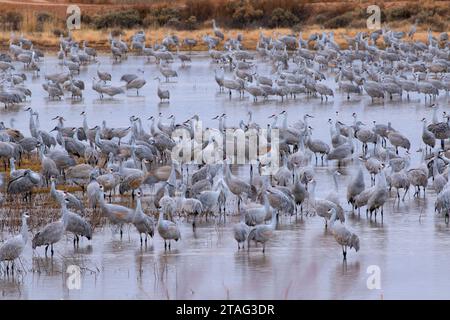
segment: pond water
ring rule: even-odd
[[[238,251],[231,229],[237,219],[234,200],[229,198],[227,224],[201,221],[194,234],[190,222],[179,220],[182,240],[172,244],[172,250],[166,252],[161,238],[157,233],[145,248],[140,246],[139,236],[133,227],[126,230],[123,240],[107,226],[96,229],[92,241],[82,240],[79,249],[74,249],[71,237],[55,245],[55,257],[45,258],[42,247],[33,252],[29,242],[21,260],[21,271],[12,276],[1,273],[0,278],[0,298],[5,299],[308,299],[359,299],[450,298],[450,278],[446,276],[450,260],[446,253],[450,245],[450,229],[434,211],[435,192],[429,188],[425,198],[414,198],[411,191],[399,205],[391,198],[385,205],[383,222],[367,219],[363,211],[360,217],[351,213],[351,207],[345,202],[346,186],[356,167],[356,160],[342,170],[339,179],[339,194],[347,215],[347,223],[360,237],[361,248],[359,252],[350,251],[345,264],[342,260],[341,249],[329,231],[325,231],[323,220],[316,216],[281,217],[273,240],[268,244],[264,255],[260,246]],[[247,95],[242,100],[235,93],[230,100],[227,93],[220,93],[214,79],[214,66],[205,55],[197,54],[190,65],[182,69],[178,61],[173,66],[180,76],[175,81],[161,86],[170,90],[170,103],[160,103],[156,94],[158,69],[154,63],[146,63],[142,57],[131,56],[120,64],[112,64],[109,56],[100,56],[101,69],[112,73],[114,84],[119,84],[120,75],[144,68],[147,82],[137,98],[135,90],[111,99],[100,100],[97,93],[91,89],[92,77],[96,75],[96,64],[82,68],[79,78],[85,81],[87,87],[83,94],[83,100],[74,102],[68,97],[62,101],[48,101],[47,94],[42,88],[45,74],[62,70],[53,56],[47,57],[41,66],[41,77],[29,77],[25,84],[34,92],[31,101],[25,104],[39,112],[42,129],[51,130],[56,123],[52,118],[61,114],[67,121],[66,126],[82,126],[81,112],[86,110],[90,128],[106,119],[107,126],[128,126],[131,114],[147,119],[161,111],[165,117],[174,114],[178,123],[197,113],[206,126],[218,126],[212,117],[224,113],[228,114],[227,125],[236,124],[252,110],[254,122],[264,125],[269,122],[268,116],[287,109],[290,124],[308,113],[314,116],[310,121],[314,137],[330,142],[328,118],[335,119],[338,110],[340,120],[348,124],[352,122],[352,113],[357,112],[358,119],[371,126],[373,119],[382,124],[389,122],[411,140],[412,168],[420,162],[420,154],[415,152],[421,145],[422,117],[431,118],[432,112],[422,96],[412,95],[410,101],[397,99],[373,104],[366,94],[352,96],[348,102],[345,94],[335,91],[335,97],[326,102],[316,98],[299,97],[282,102],[279,98],[255,102]],[[29,135],[28,123],[29,115],[22,106],[0,109],[0,117],[7,125],[14,117],[14,127]],[[328,165],[316,167],[317,197],[325,197],[333,186],[332,173],[336,167],[332,161]],[[70,264],[81,267],[81,289],[69,289],[67,268]],[[367,282],[371,265],[380,270],[381,289],[368,289]],[[443,110],[448,110],[449,98],[442,93],[437,101]],[[258,72],[269,76],[269,66],[259,60]],[[335,89],[334,75],[330,74],[326,83]],[[8,238],[11,233],[3,232],[0,239]],[[366,186],[371,184],[366,171]],[[148,196],[143,202],[147,209]],[[150,124],[144,119],[145,129]]]

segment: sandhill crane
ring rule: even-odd
[[[161,89],[161,81],[160,77],[156,77],[153,79],[157,80],[156,79],[158,80],[157,94],[160,99],[161,102],[166,99],[167,100],[171,99],[170,98],[170,94],[169,90],[165,89],[166,90]]]
[[[396,153],[397,155],[398,153],[398,148],[401,147],[409,151],[411,144],[408,138],[402,134],[398,132],[389,132],[388,135],[388,139],[391,144],[395,147]]]
[[[119,228],[121,240],[123,235],[123,225],[132,222],[134,215],[134,211],[127,207],[121,205],[113,204],[107,204],[104,199],[104,189],[102,185],[99,185],[99,191],[97,195],[98,197],[98,202],[104,216],[106,216],[112,224],[117,225]]]
[[[178,77],[178,73],[174,70],[173,70],[169,67],[160,67],[160,72],[165,78],[167,83],[170,79],[172,77]]]
[[[247,240],[248,235],[250,230],[250,228],[245,222],[244,211],[241,211],[240,216],[240,222],[237,223],[233,225],[233,231],[234,239],[237,241],[238,245],[238,250],[242,249],[241,248],[241,242],[243,248],[245,247],[245,243]]]
[[[428,168],[425,162],[425,154],[424,149],[421,148],[417,150],[417,152],[421,152],[422,156],[420,165],[418,167],[414,168],[408,170],[407,174],[411,184],[415,187],[415,191],[414,196],[420,197],[420,187],[423,187],[424,193],[424,198],[426,193],[426,188],[428,184],[428,177],[429,173]]]
[[[224,174],[224,180],[228,188],[232,193],[238,197],[238,205],[237,203],[238,208],[240,207],[240,203],[242,199],[243,194],[245,194],[249,197],[253,196],[254,194],[254,190],[253,190],[251,185],[240,179],[231,174],[231,172],[229,166],[225,160],[223,164]]]
[[[212,19],[212,22],[215,36],[218,38],[221,38],[219,39],[224,40],[224,35],[221,30],[217,27],[215,19]]]
[[[444,175],[439,172],[438,165],[438,161],[437,161],[440,154],[441,153],[437,153],[434,158],[433,162],[433,166],[432,170],[433,174],[433,180],[432,185],[433,183],[433,189],[435,190],[436,194],[439,194],[444,188],[447,183],[447,179]],[[447,169],[448,173],[450,170]]]
[[[143,242],[142,237],[143,233],[145,237],[145,244],[147,244],[147,240],[148,236],[153,237],[154,233],[155,223],[152,217],[145,214],[142,209],[141,198],[141,191],[137,191],[136,206],[133,217],[132,222],[135,227],[139,233],[141,246]]]
[[[188,55],[182,54],[179,52],[179,48],[177,45],[177,56],[181,62],[183,68],[184,67],[186,66],[186,62],[191,62],[191,58]]]
[[[362,167],[360,161],[358,164],[358,169],[356,173],[352,179],[349,183],[347,187],[347,200],[352,206],[352,210],[356,209],[355,208],[355,197],[365,190],[365,185]]]
[[[224,87],[224,71],[223,67],[220,67],[215,69],[215,80],[219,87],[219,91],[222,92]]]
[[[316,180],[312,180],[312,189],[309,194],[309,201],[313,207],[314,211],[318,216],[323,218],[325,223],[325,228],[329,227],[328,226],[328,222],[331,216],[328,211],[332,208],[336,209],[338,213],[338,217],[341,221],[345,221],[345,216],[341,206],[339,206],[334,202],[330,200],[326,199],[315,199]]]
[[[331,218],[330,227],[332,233],[337,243],[342,246],[343,258],[345,262],[347,254],[347,249],[349,246],[351,250],[353,247],[357,253],[360,248],[360,241],[358,236],[353,232],[346,228],[344,224],[339,224],[335,225],[335,221],[336,219],[337,213],[335,208],[331,208],[328,213],[331,214]]]
[[[312,127],[309,126],[307,131],[306,140],[306,146],[313,152],[315,156],[316,164],[317,166],[317,154],[318,152],[321,156],[322,166],[323,164],[323,160],[324,156],[329,154],[330,150],[330,146],[321,140],[317,139],[313,139],[311,138],[312,134]]]
[[[42,144],[39,148],[39,155],[41,163],[41,175],[44,179],[45,180],[47,185],[49,180],[50,182],[50,178],[53,176],[57,177],[59,175],[59,171],[56,164],[54,160],[48,157],[44,154],[44,147],[46,147]]]
[[[195,230],[197,217],[201,215],[204,211],[202,202],[198,199],[192,198],[186,198],[186,194],[187,186],[183,185],[181,193],[181,195],[176,199],[178,208],[181,213],[188,216],[191,215],[193,216],[193,221],[192,225],[194,230]]]
[[[23,200],[29,199],[31,202],[31,196],[33,188],[39,185],[41,181],[41,178],[39,174],[29,169],[25,169],[25,170],[9,181],[7,187],[7,193],[11,195],[14,194],[24,194]]]
[[[83,218],[77,214],[68,210],[66,205],[70,204],[70,199],[64,195],[60,200],[62,216],[65,223],[65,231],[72,233],[74,236],[73,244],[77,246],[79,245],[79,237],[82,236],[86,237],[89,240],[91,240],[93,231],[92,227],[89,222],[88,222]]]
[[[300,211],[302,215],[303,213],[303,204],[305,200],[309,197],[309,193],[304,184],[299,180],[297,180],[294,184],[292,188],[292,194],[294,198],[295,206],[295,211],[297,215],[298,207],[300,204]]]
[[[167,242],[168,240],[168,245],[169,251],[171,248],[171,240],[179,241],[177,240],[181,239],[180,229],[174,222],[167,220],[164,219],[164,214],[162,208],[159,211],[159,215],[157,229],[159,234],[164,240],[164,247],[166,251],[167,249]]]
[[[45,245],[45,255],[47,256],[48,247],[51,246],[51,256],[55,255],[54,254],[53,245],[61,240],[65,232],[66,226],[67,221],[62,216],[58,221],[52,222],[48,224],[43,228],[35,234],[32,240],[32,248],[35,249],[40,246]]]
[[[99,68],[100,66],[100,62],[98,62],[97,65],[97,74],[100,80],[102,80],[105,84],[107,81],[111,81],[112,77],[110,73],[104,71],[100,71]]]
[[[427,150],[428,146],[430,149],[430,153],[435,146],[436,139],[434,133],[429,130],[427,126],[427,122],[426,118],[423,118],[422,121],[423,123],[422,140],[425,144],[425,150]]]
[[[265,250],[266,242],[268,242],[272,237],[273,239],[274,231],[276,228],[277,223],[276,214],[275,210],[272,210],[271,224],[267,225],[259,225],[253,228],[249,233],[247,238],[248,246],[248,250],[250,250],[250,242],[253,241],[256,243],[262,243],[263,247],[262,252],[265,253]]]
[[[350,129],[351,132],[347,141],[339,145],[333,149],[328,153],[327,158],[329,160],[338,160],[338,166],[340,166],[342,161],[352,156],[354,150],[353,139],[353,129]]]
[[[317,83],[314,85],[316,90],[320,95],[322,101],[324,96],[325,96],[327,102],[328,100],[328,96],[334,96],[333,90],[324,84],[320,83]]]
[[[375,210],[375,218],[376,220],[377,210],[380,209],[381,215],[381,219],[383,219],[384,205],[388,197],[387,184],[385,174],[383,170],[381,170],[379,176],[377,183],[374,188],[374,190],[371,194],[367,202],[367,208],[370,213],[370,218]]]
[[[364,90],[366,91],[368,95],[372,98],[372,101],[373,103],[375,98],[379,98],[384,99],[384,92],[383,88],[379,83],[371,81],[365,81],[363,85]]]
[[[203,211],[205,214],[206,220],[209,213],[214,213],[214,209],[219,209],[219,220],[220,222],[221,207],[222,209],[221,202],[221,197],[224,197],[225,191],[225,183],[223,180],[219,180],[216,186],[211,190],[211,187],[207,190],[203,190],[196,196],[198,200],[202,203]],[[204,181],[209,182],[208,180],[201,180],[196,183],[201,183]],[[224,215],[224,222],[225,220],[225,207],[223,207]]]
[[[427,129],[433,133],[436,139],[440,139],[441,141],[441,146],[442,150],[445,150],[445,139],[448,139],[450,136],[450,115],[446,115],[445,117],[447,121],[443,122],[431,123],[433,124],[428,125]],[[434,109],[437,110],[437,108]]]
[[[0,262],[6,261],[7,265],[6,264],[6,268],[7,274],[9,271],[9,263],[11,262],[12,273],[14,273],[14,261],[20,257],[23,251],[28,240],[28,228],[27,221],[29,217],[27,212],[22,214],[22,223],[20,231],[20,234],[8,239],[0,245]]]
[[[265,186],[262,191],[263,204],[261,205],[254,203],[250,203],[246,204],[242,211],[244,212],[244,216],[245,224],[249,226],[254,226],[259,224],[263,224],[266,220],[270,219],[272,215],[272,211],[276,211],[270,206],[268,195]]]

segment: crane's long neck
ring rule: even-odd
[[[53,178],[51,181],[51,186],[50,193],[56,197],[57,199],[57,192],[56,188],[55,181]]]
[[[284,114],[283,125],[283,129],[285,129],[286,131],[287,127],[287,113]]]
[[[139,133],[139,135],[143,135],[144,133],[143,127],[142,124],[142,120],[139,118],[137,122],[138,122],[137,125],[135,121],[134,120],[132,124],[133,128],[133,131],[135,131]]]
[[[424,134],[427,130],[427,125],[426,121],[423,121],[423,132]]]
[[[152,135],[155,135],[157,132],[155,124],[155,119],[153,118],[152,117],[151,122],[150,131]]]
[[[277,126],[278,116],[274,116],[276,117],[273,117],[273,120],[271,126],[273,128],[277,128],[276,124]]]
[[[11,174],[16,170],[15,165],[15,161],[12,157],[10,160],[10,174]]]
[[[223,117],[219,117],[219,131],[223,132],[225,131],[223,123]]]
[[[105,205],[104,194],[101,190],[98,194],[98,202],[100,203],[100,207],[102,207],[102,209]]]
[[[36,129],[39,130],[40,126],[39,115],[36,111],[35,115],[36,117]]]
[[[135,212],[140,214],[142,211],[141,199],[138,195],[137,200]]]
[[[380,188],[385,188],[387,185],[386,178],[385,174],[383,170],[381,170],[379,174],[379,178],[377,182],[377,186]]]
[[[268,199],[267,192],[265,191],[263,195],[264,206],[266,214],[268,211],[269,213],[270,207],[269,201]]]
[[[439,175],[439,169],[438,171],[437,161],[438,157],[436,156],[433,161],[433,176],[434,178]]]
[[[95,136],[95,142],[100,148],[102,144],[102,143],[100,139],[100,129],[97,129]]]
[[[277,224],[276,214],[276,210],[272,210],[272,214],[270,226],[273,229],[275,229]]]
[[[20,234],[21,234],[24,242],[26,244],[28,240],[28,230],[27,219],[26,217],[22,217],[22,222]]]
[[[339,192],[338,182],[337,180],[337,176],[335,173],[333,176],[334,185],[336,193],[337,192]]]
[[[33,137],[36,137],[37,133],[35,122],[33,117],[33,113],[34,112],[30,111],[30,119],[29,124],[30,132]]]
[[[432,120],[433,124],[435,124],[439,122],[437,114],[437,109],[436,106],[433,110],[433,115]]]
[[[88,130],[89,130],[87,121],[87,117],[84,113],[83,118],[83,128],[86,134],[87,134]]]
[[[336,220],[337,213],[335,208],[332,208],[332,214],[330,218],[330,229],[333,229],[334,225],[334,224]]]
[[[60,204],[61,202],[61,210],[62,220],[65,228],[67,226],[68,220],[67,207],[65,202],[64,199],[61,199]]]
[[[336,130],[335,126],[331,123],[330,124],[330,135],[331,137],[335,136],[336,132]]]

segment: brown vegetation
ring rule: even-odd
[[[135,30],[144,29],[150,36],[152,41],[160,40],[169,33],[178,34],[182,39],[184,35],[199,39],[207,33],[211,34],[213,17],[226,35],[237,34],[237,30],[244,30],[244,38],[248,48],[255,48],[260,26],[268,35],[277,30],[283,33],[303,31],[305,35],[311,32],[333,29],[342,29],[350,34],[365,30],[367,17],[366,8],[370,3],[366,1],[341,1],[337,2],[297,0],[177,0],[173,1],[161,0],[146,1],[138,0],[87,0],[47,2],[43,0],[26,0],[17,2],[1,0],[2,10],[0,14],[0,41],[9,40],[10,31],[24,32],[39,45],[45,47],[58,47],[57,38],[61,34],[67,34],[65,26],[67,3],[76,3],[80,5],[82,16],[82,29],[74,32],[75,39],[89,40],[90,45],[100,49],[107,48],[107,35],[110,30],[119,29],[127,40]],[[382,15],[382,22],[401,30],[408,31],[410,25],[417,21],[419,31],[418,36],[422,38],[424,33],[430,26],[434,32],[447,31],[449,26],[450,1],[378,1]],[[202,50],[206,48],[200,44],[193,50]]]

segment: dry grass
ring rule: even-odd
[[[152,45],[155,41],[160,42],[163,38],[169,34],[175,34],[181,39],[188,37],[198,39],[198,45],[193,48],[193,51],[203,51],[207,50],[207,46],[201,40],[204,35],[208,33],[211,34],[211,29],[206,29],[191,31],[177,31],[166,28],[158,29],[145,29],[146,33],[149,37]],[[109,50],[109,43],[107,39],[109,32],[108,30],[101,30],[82,29],[73,32],[73,36],[76,41],[86,40],[90,46],[95,48],[100,51],[105,51]],[[245,48],[250,49],[256,48],[260,31],[266,36],[272,36],[277,34],[290,34],[293,30],[286,28],[278,28],[280,29],[248,30],[240,30],[234,29],[227,32],[228,36],[235,37],[240,33],[244,35],[243,44]],[[36,47],[48,50],[59,50],[59,38],[49,31],[45,31],[40,33],[36,32],[29,33],[25,33],[26,37],[33,41]],[[322,32],[334,31],[336,43],[346,47],[347,43],[342,35],[352,36],[361,31],[368,31],[365,29],[345,28],[335,29],[323,29],[318,26],[313,26],[303,31],[303,37],[307,38],[310,34]],[[7,48],[10,37],[10,32],[0,32],[0,41],[3,45],[3,49]],[[414,40],[426,41],[427,37],[427,33],[425,29],[421,29],[415,35]],[[128,40],[139,29],[125,30],[123,38]],[[409,26],[400,26],[395,30],[409,31]],[[435,31],[434,35],[437,36],[439,33]],[[147,41],[147,47],[150,42]],[[183,49],[189,49],[185,46]]]
[[[296,30],[302,30],[306,36],[313,32],[330,31],[322,27],[329,25],[333,28],[339,27],[339,23],[329,23],[334,18],[343,17],[351,21],[345,29],[334,29],[337,43],[347,45],[341,34],[354,34],[359,31],[371,31],[365,29],[366,7],[372,3],[368,1],[349,1],[265,0],[247,0],[240,2],[236,0],[177,0],[169,2],[165,0],[142,1],[138,0],[61,0],[55,1],[28,0],[18,1],[0,0],[3,13],[14,11],[22,14],[21,30],[41,48],[58,49],[58,38],[54,34],[54,30],[64,30],[67,4],[78,3],[83,16],[94,18],[109,12],[119,12],[133,9],[138,13],[141,23],[145,25],[146,18],[149,14],[157,12],[152,9],[164,7],[178,9],[179,21],[183,23],[188,16],[193,15],[197,17],[197,29],[193,31],[182,31],[153,25],[145,30],[153,43],[162,39],[169,33],[177,34],[180,38],[191,37],[200,40],[205,33],[212,34],[211,18],[216,18],[226,35],[234,36],[239,32],[244,33],[244,46],[251,49],[255,48],[259,33],[257,26],[270,25],[271,12],[278,7],[294,13],[300,22],[292,27]],[[415,39],[424,40],[429,25],[436,31],[448,30],[448,17],[450,13],[450,1],[410,0],[408,1],[385,1],[377,2],[382,11],[383,21],[396,30],[409,31],[410,26],[416,19],[420,20],[419,31]],[[100,50],[110,49],[107,40],[109,29],[95,29],[93,24],[86,24],[83,19],[82,29],[73,32],[75,39],[88,41],[90,45]],[[263,14],[258,20],[241,22],[246,28],[235,29],[236,19],[232,14],[237,12],[235,6],[244,10],[262,10]],[[284,29],[263,29],[264,34],[268,35],[278,32],[282,34],[293,33],[289,27]],[[38,26],[36,19],[38,15],[45,12],[51,16],[51,20]],[[9,29],[0,33],[0,44],[6,46],[10,37]],[[126,30],[122,28],[127,40],[136,30]],[[194,50],[206,50],[205,46],[201,40]],[[42,32],[35,31],[42,28]]]

